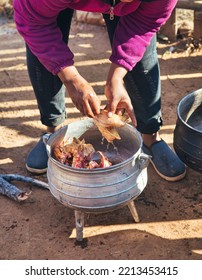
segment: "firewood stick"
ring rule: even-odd
[[[21,201],[27,199],[29,195],[30,194],[19,189],[15,186],[11,184],[5,180],[0,176],[0,194],[2,194],[17,201]]]
[[[48,189],[48,184],[44,182],[28,177],[23,176],[16,174],[9,174],[3,175],[5,174],[0,174],[0,194],[2,194],[6,196],[15,200],[20,201],[24,200],[28,198],[31,192],[28,193],[21,190],[9,182],[16,180],[14,181],[20,181],[27,182],[42,188]]]
[[[49,189],[48,184],[44,182],[38,180],[30,177],[26,177],[21,175],[15,174],[0,174],[0,178],[1,177],[5,180],[9,182],[14,181],[21,181],[30,183],[39,187],[46,188],[44,189]]]

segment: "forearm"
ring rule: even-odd
[[[75,66],[67,66],[69,67],[65,67],[60,70],[60,72],[58,72],[58,77],[60,78],[64,85],[68,86],[71,83],[75,83],[78,79],[82,78]]]
[[[107,81],[108,82],[112,80],[113,79],[114,81],[119,80],[123,80],[123,79],[127,73],[128,72],[127,69],[117,64],[113,63],[111,63],[110,69],[108,74]]]

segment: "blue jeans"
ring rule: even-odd
[[[156,49],[156,36],[154,36],[149,46],[148,46],[142,59],[126,76],[124,80],[127,91],[131,99],[134,109],[138,124],[137,128],[141,133],[150,134],[157,132],[162,124],[161,111],[161,99],[160,76],[159,64]],[[41,122],[45,125],[51,127],[57,126],[63,123],[66,118],[65,101],[65,90],[59,78],[53,75],[48,71],[45,68],[31,52],[28,46],[26,46],[27,52],[27,63],[29,76],[36,96],[41,117]],[[68,44],[68,38],[73,14],[73,10],[67,9],[62,11],[58,17],[58,25],[62,32],[64,41]],[[110,20],[108,15],[103,15],[105,20],[110,41],[112,42],[115,29],[119,19],[119,17],[115,17],[114,20]]]

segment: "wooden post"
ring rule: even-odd
[[[170,17],[165,24],[161,27],[160,32],[162,34],[166,35],[169,39],[171,41],[176,41],[177,28],[176,25],[176,9],[174,9]]]
[[[177,30],[178,29],[177,22],[177,9],[189,9],[194,11],[194,38],[198,39],[201,38],[202,38],[202,1],[190,0],[178,0],[178,1],[175,8],[172,13],[171,16],[165,24],[161,28],[160,33],[161,33],[167,36],[171,41],[175,41],[176,40]]]
[[[195,39],[199,39],[202,38],[202,12],[195,11],[194,14],[194,37]]]

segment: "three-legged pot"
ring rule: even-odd
[[[147,182],[147,169],[149,157],[142,152],[142,139],[139,133],[135,128],[128,124],[118,130],[122,140],[115,140],[113,144],[104,143],[100,133],[91,119],[87,119],[72,123],[66,127],[62,128],[51,136],[47,142],[47,148],[49,155],[47,176],[50,190],[53,196],[64,205],[74,209],[75,211],[76,226],[77,240],[81,241],[83,239],[84,213],[101,213],[111,211],[123,206],[128,205],[135,222],[139,221],[138,215],[133,201],[139,196],[146,186]],[[102,151],[113,164],[109,167],[105,168],[87,169],[79,169],[64,165],[53,158],[52,154],[52,150],[55,144],[61,141],[66,133],[71,137],[76,137],[81,139],[85,139],[85,143],[91,143],[94,147],[96,151]]]

